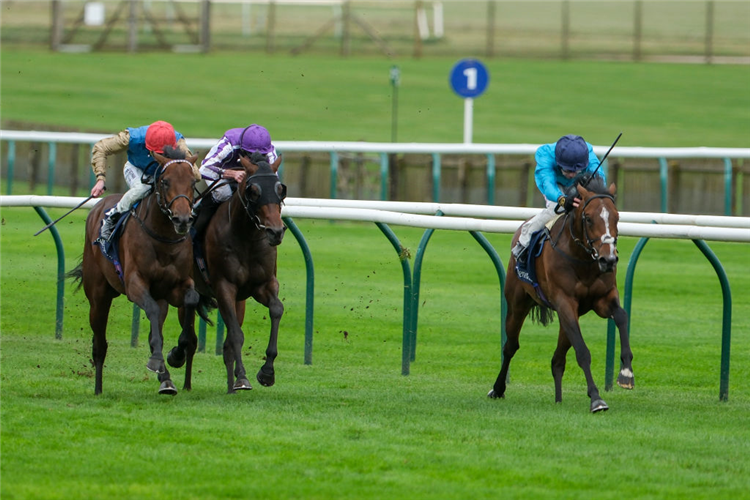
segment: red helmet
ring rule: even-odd
[[[146,149],[163,155],[165,145],[166,146],[176,147],[176,135],[173,126],[167,122],[163,121],[157,121],[148,126],[146,133],[145,141]]]

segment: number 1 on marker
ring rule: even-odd
[[[467,79],[467,89],[472,90],[476,89],[477,85],[477,70],[474,66],[469,68],[466,68],[463,72]]]

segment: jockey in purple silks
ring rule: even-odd
[[[517,261],[522,262],[526,261],[526,251],[530,242],[531,235],[542,228],[556,216],[556,207],[562,207],[567,212],[577,206],[580,201],[576,196],[565,196],[564,191],[573,185],[579,172],[584,171],[590,175],[594,173],[599,165],[599,160],[593,151],[593,147],[581,137],[576,135],[567,135],[560,138],[557,142],[540,146],[536,151],[535,156],[536,163],[535,174],[536,185],[544,196],[547,207],[532,218],[523,225],[519,239],[512,252]],[[597,174],[604,180],[605,173],[600,170]]]
[[[243,128],[235,128],[227,130],[220,141],[212,147],[202,162],[200,169],[201,176],[210,186],[220,178],[228,181],[216,183],[216,187],[195,206],[196,217],[194,226],[196,233],[196,238],[200,238],[208,223],[220,204],[229,199],[238,184],[245,179],[246,174],[240,163],[241,156],[249,156],[256,152],[266,155],[268,163],[276,162],[277,154],[272,142],[268,129],[256,124]],[[241,167],[236,170],[232,167]]]

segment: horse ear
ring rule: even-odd
[[[614,183],[613,183],[609,186],[608,191],[613,197],[614,197],[616,193],[616,187]]]
[[[582,199],[588,195],[589,193],[589,191],[585,188],[579,184],[576,184],[576,188]]]
[[[283,155],[279,154],[276,160],[273,164],[269,165],[274,173],[277,173],[282,161],[282,156]]]
[[[170,160],[165,156],[156,152],[151,153],[158,163],[162,165],[168,162]]]
[[[197,154],[193,155],[192,155],[185,159],[188,161],[192,164],[195,164],[198,158],[198,155]]]
[[[249,175],[253,175],[257,171],[258,167],[257,165],[253,164],[247,156],[243,155],[241,156],[240,157],[240,161],[241,165],[245,168]]]

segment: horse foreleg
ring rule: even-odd
[[[144,310],[150,323],[149,344],[151,355],[146,365],[149,370],[155,372],[160,383],[159,394],[175,395],[177,390],[171,380],[171,377],[167,369],[163,354],[163,343],[162,328],[168,312],[168,303],[164,300],[158,302],[152,298],[145,283],[135,278],[127,282],[128,298]]]
[[[274,361],[278,354],[278,348],[277,344],[279,324],[284,311],[283,303],[279,299],[275,293],[271,298],[268,305],[271,322],[271,330],[268,345],[265,354],[265,362],[257,374],[256,377],[259,383],[264,386],[269,387],[275,384]]]
[[[244,366],[241,357],[241,350],[244,343],[244,334],[237,319],[236,300],[236,289],[229,285],[225,285],[217,291],[217,298],[219,305],[219,310],[227,328],[226,336],[223,347],[223,357],[227,373],[228,394],[232,394],[239,390],[251,390],[252,386],[247,378]]]
[[[617,382],[620,387],[627,389],[634,389],[634,376],[632,368],[632,363],[633,355],[629,344],[628,325],[628,319],[626,311],[618,305],[612,317],[619,331],[621,347],[621,368],[619,373]]]
[[[575,351],[577,361],[584,373],[586,380],[588,389],[587,393],[591,400],[590,412],[594,413],[608,409],[607,405],[600,397],[599,391],[593,379],[591,372],[591,357],[590,352],[583,339],[576,312],[577,306],[574,309],[571,304],[566,304],[558,309],[558,317],[560,321],[561,327],[567,335],[569,341]]]
[[[561,325],[559,332],[558,339],[558,344],[551,362],[551,368],[555,386],[555,402],[558,403],[562,401],[562,380],[566,365],[566,355],[571,346],[571,344],[564,330]]]
[[[197,338],[194,327],[195,317],[195,309],[193,305],[189,307],[182,307],[178,309],[178,315],[182,330],[178,341],[178,345],[171,350],[167,356],[167,361],[170,366],[178,368],[183,366],[187,361],[185,375],[184,390],[192,390],[192,364],[195,353],[197,349]]]

